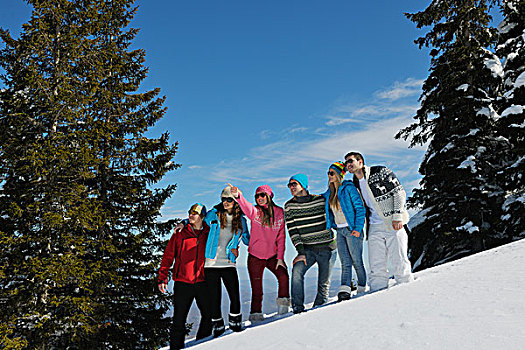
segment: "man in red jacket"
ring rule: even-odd
[[[174,303],[172,323],[170,334],[170,349],[184,349],[185,328],[186,320],[194,298],[201,313],[201,320],[196,337],[197,340],[208,336],[212,334],[211,311],[209,305],[209,297],[204,276],[205,250],[209,228],[203,220],[206,214],[206,209],[204,205],[197,203],[189,209],[189,223],[185,225],[181,232],[173,234],[163,255],[159,272],[158,284],[159,290],[164,294],[167,290],[167,284],[169,271],[173,264],[172,275],[174,282]]]

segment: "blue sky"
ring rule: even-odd
[[[422,154],[421,150],[408,150],[406,143],[394,140],[393,135],[402,127],[408,125],[417,108],[421,83],[427,74],[429,58],[412,43],[419,35],[414,25],[404,18],[403,12],[419,10],[407,1],[375,1],[371,4],[342,1],[272,1],[258,2],[236,1],[169,2],[165,6],[143,2],[134,24],[142,29],[136,45],[147,49],[150,74],[145,86],[160,86],[167,97],[168,114],[156,130],[170,130],[174,140],[180,141],[180,152],[177,159],[184,167],[167,177],[166,181],[178,183],[179,189],[163,210],[166,216],[182,216],[193,201],[200,201],[210,206],[218,202],[220,191],[228,181],[239,186],[251,199],[257,185],[268,183],[275,190],[277,203],[281,205],[290,197],[286,184],[291,175],[302,171],[309,175],[313,194],[326,189],[326,170],[333,161],[340,160],[350,150],[360,150],[369,164],[378,163],[387,164],[400,176],[409,191],[417,182],[417,170]]]
[[[364,153],[367,164],[384,164],[395,170],[409,194],[418,181],[417,169],[424,152],[422,148],[408,149],[406,143],[392,138],[397,131],[410,123],[417,108],[422,82],[428,74],[429,58],[426,50],[419,50],[412,40],[423,34],[402,13],[422,10],[427,2],[416,7],[413,2],[384,0],[367,2],[337,1],[207,1],[138,1],[139,11],[131,25],[141,29],[134,46],[146,49],[149,74],[143,85],[144,89],[160,87],[167,100],[168,113],[150,133],[154,137],[167,130],[181,146],[175,160],[183,167],[169,174],[161,184],[177,183],[179,188],[163,209],[163,218],[185,217],[190,204],[199,201],[210,207],[218,203],[221,190],[229,182],[235,184],[251,199],[257,185],[268,184],[274,189],[276,204],[283,205],[290,197],[286,184],[291,175],[302,172],[309,176],[311,193],[321,193],[327,188],[327,167],[353,149]],[[23,1],[3,0],[0,12],[0,25],[16,35],[30,16],[30,8]]]

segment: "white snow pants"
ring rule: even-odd
[[[396,231],[391,227],[387,227],[383,224],[371,224],[368,236],[369,262],[370,268],[369,281],[371,293],[388,287],[389,273],[387,266],[387,262],[389,262],[395,279],[397,283],[404,283],[412,281],[413,277],[411,273],[411,265],[407,255],[408,236],[404,228]]]

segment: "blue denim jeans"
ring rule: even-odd
[[[341,264],[341,285],[351,286],[352,276],[352,267],[354,267],[357,275],[358,285],[363,287],[366,286],[367,278],[362,256],[363,250],[363,233],[361,233],[359,237],[352,236],[349,227],[344,227],[342,228],[337,228],[337,248]]]
[[[309,268],[313,266],[316,262],[318,265],[318,277],[317,294],[314,302],[314,306],[322,305],[328,301],[328,295],[329,291],[332,268],[335,262],[337,255],[336,251],[326,249],[322,250],[307,248],[305,252],[307,263],[305,266],[304,262],[298,262],[293,266],[292,273],[291,291],[292,307],[294,312],[296,313],[304,311],[304,276]]]

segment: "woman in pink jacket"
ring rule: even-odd
[[[232,194],[240,206],[243,212],[251,221],[251,227],[248,248],[248,269],[252,292],[251,306],[249,320],[253,322],[265,320],[262,311],[263,284],[262,280],[264,269],[268,268],[276,277],[278,281],[278,297],[276,301],[278,309],[278,314],[288,313],[290,304],[289,283],[289,277],[286,265],[284,261],[285,245],[285,231],[284,210],[273,202],[273,192],[269,185],[258,186],[255,194],[256,206],[248,202],[238,188],[230,185]]]

